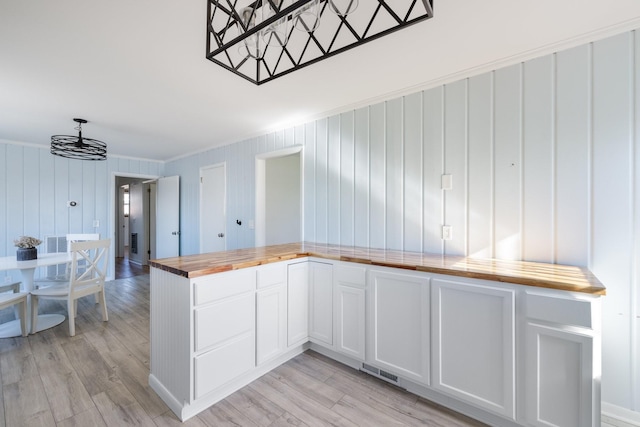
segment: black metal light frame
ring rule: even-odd
[[[74,118],[73,120],[79,125],[74,128],[80,132],[77,136],[67,135],[53,135],[51,138],[51,147],[50,152],[55,155],[71,159],[98,161],[106,160],[107,156],[106,143],[98,140],[82,137],[82,124],[88,123],[86,119]]]
[[[259,85],[342,52],[414,24],[433,17],[433,0],[361,0],[358,8],[354,13],[344,16],[335,15],[329,11],[328,0],[320,0],[319,11],[320,26],[312,32],[302,32],[291,28],[288,34],[296,39],[283,46],[268,45],[265,49],[265,56],[257,59],[241,53],[239,49],[246,40],[272,24],[283,19],[291,19],[293,13],[314,0],[297,0],[280,10],[279,5],[284,4],[276,0],[256,0],[248,5],[254,12],[267,4],[277,13],[252,27],[244,23],[237,8],[239,0],[208,0],[206,58],[255,84]]]

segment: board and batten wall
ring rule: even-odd
[[[181,199],[182,255],[199,252],[198,168],[226,161],[228,177],[227,249],[254,246],[253,231],[244,225],[254,218],[255,202],[254,166],[256,154],[303,145],[303,239],[310,241],[447,254],[549,262],[589,267],[609,289],[604,301],[602,401],[621,409],[640,411],[640,362],[638,330],[638,274],[640,250],[640,177],[639,122],[640,40],[637,32],[633,31],[430,89],[169,162],[165,173],[181,175]],[[441,174],[452,174],[453,189],[441,191]],[[452,240],[441,240],[442,225],[452,225]]]
[[[0,191],[4,192],[0,200],[0,256],[11,256],[15,254],[14,239],[22,235],[28,235],[43,239],[48,236],[62,236],[68,233],[98,233],[103,237],[112,237],[116,227],[111,223],[110,200],[114,173],[161,176],[164,168],[163,162],[113,157],[109,156],[106,161],[84,161],[67,159],[50,154],[49,148],[0,141]],[[2,276],[12,274],[14,279],[19,279],[17,272],[2,272]],[[67,201],[77,201],[77,207],[67,207]],[[95,219],[99,221],[99,227],[93,227]],[[38,250],[45,250],[42,244]]]

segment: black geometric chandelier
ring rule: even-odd
[[[75,118],[73,119],[78,125],[75,129],[79,131],[78,136],[64,135],[53,135],[51,138],[51,154],[71,159],[100,161],[107,159],[106,143],[90,138],[86,138],[82,136],[82,124],[86,124],[87,120]]]
[[[433,0],[208,0],[207,58],[240,76],[258,85],[413,24],[433,17]]]

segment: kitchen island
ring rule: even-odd
[[[150,384],[181,420],[186,420],[308,348],[404,388],[412,392],[493,425],[600,425],[600,298],[606,291],[596,277],[584,268],[541,263],[475,259],[311,243],[307,242],[171,258],[151,261],[151,363]]]

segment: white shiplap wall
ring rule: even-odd
[[[199,247],[198,216],[198,168],[226,161],[228,175],[228,249],[253,246],[253,231],[234,223],[239,218],[245,224],[254,217],[254,155],[297,144],[304,145],[304,240],[448,254],[517,259],[588,266],[609,289],[604,304],[603,400],[625,408],[640,410],[636,315],[638,311],[637,275],[640,240],[638,225],[640,196],[637,104],[640,98],[636,82],[640,76],[640,46],[636,32],[631,32],[378,104],[348,112],[168,163],[166,174],[181,174],[182,254],[197,253]],[[453,174],[453,190],[440,190],[441,174]],[[453,239],[445,242],[440,239],[442,224],[453,226]]]
[[[20,144],[0,142],[0,192],[4,193],[0,200],[0,256],[15,255],[14,239],[24,234],[42,239],[47,236],[71,233],[98,233],[102,236],[113,236],[114,225],[109,223],[110,195],[114,173],[133,174],[156,176],[162,175],[164,167],[162,162],[110,157],[105,161],[87,161],[73,160],[51,155],[47,146],[43,148]],[[78,203],[76,207],[67,207],[67,202],[72,200]],[[93,228],[93,220],[99,220],[100,227]]]

